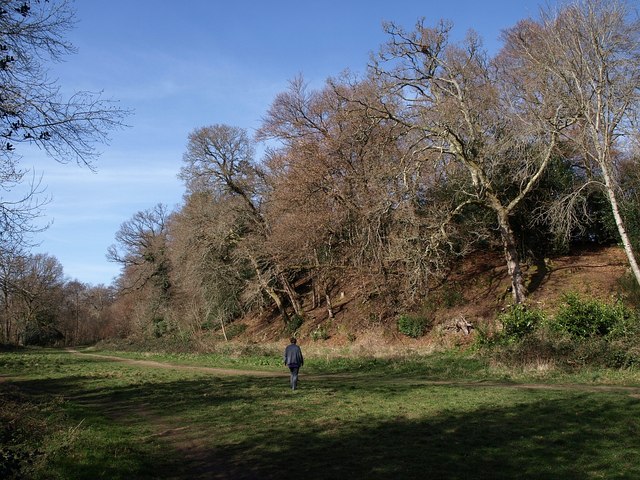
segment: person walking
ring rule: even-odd
[[[300,348],[297,344],[297,339],[293,336],[290,340],[290,344],[285,348],[284,355],[284,363],[289,369],[291,373],[290,380],[291,389],[296,390],[297,386],[299,369],[303,366],[304,361],[302,352]]]

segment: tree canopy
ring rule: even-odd
[[[247,312],[281,318],[283,331],[295,331],[309,310],[326,309],[326,319],[334,319],[344,285],[360,293],[362,318],[393,318],[400,312],[419,309],[459,262],[475,251],[500,251],[511,284],[504,304],[524,304],[535,285],[523,266],[543,263],[576,242],[622,242],[632,271],[639,277],[635,260],[640,243],[637,116],[640,96],[640,22],[624,1],[581,0],[553,9],[542,9],[538,18],[524,19],[504,32],[502,49],[490,55],[474,31],[457,42],[452,23],[418,21],[411,30],[390,22],[384,26],[388,41],[372,56],[366,73],[357,76],[347,73],[328,79],[320,88],[310,89],[302,75],[291,80],[287,89],[275,97],[254,137],[243,127],[217,123],[194,128],[188,138],[179,177],[185,182],[184,204],[172,212],[162,205],[138,212],[123,223],[107,256],[124,267],[115,285],[120,293],[111,305],[111,326],[102,330],[122,334],[161,336],[179,332],[199,335],[221,327],[226,339],[228,325]],[[61,35],[73,20],[65,1],[54,4],[7,2],[0,17],[8,25],[46,28],[42,45],[34,41],[30,28],[11,41],[31,46],[23,52],[7,40],[5,64],[0,62],[0,76],[11,91],[24,93],[0,97],[4,126],[6,181],[21,179],[16,149],[26,141],[42,147],[57,160],[91,163],[94,142],[120,123],[124,112],[86,93],[58,104],[58,92],[34,64],[71,51]],[[69,283],[61,290],[79,299],[84,289]],[[29,74],[37,80],[33,91],[19,81]],[[39,120],[28,106],[39,98],[42,106]],[[20,216],[14,212],[15,232],[20,232]],[[16,265],[7,262],[7,279],[12,276]]]

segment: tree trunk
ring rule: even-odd
[[[221,315],[220,319],[221,327],[224,339],[225,339],[225,342],[228,342],[228,338],[226,332],[224,321],[224,319]]]
[[[603,172],[605,183],[606,192],[611,206],[618,232],[620,236],[629,263],[637,284],[640,285],[640,270],[628,235],[620,212],[615,192],[612,186],[609,172],[607,168],[603,168]]]
[[[295,312],[297,316],[303,317],[303,310],[299,300],[299,296],[295,291],[291,284],[284,274],[280,273],[279,275],[279,279],[283,286],[287,294]]]
[[[328,293],[325,293],[325,298],[326,298],[328,314],[330,319],[333,319],[335,315],[333,309],[330,296]]]
[[[318,289],[317,281],[313,277],[312,279],[312,310],[313,310],[319,306],[320,302],[319,298],[320,296]]]
[[[257,261],[254,256],[250,256],[250,259],[253,265],[260,284],[264,291],[272,298],[278,309],[286,326],[289,324],[289,317],[287,313],[281,298],[275,290],[270,286],[268,284],[262,275]]]
[[[524,302],[526,296],[519,256],[517,249],[515,237],[507,214],[503,209],[496,211],[496,213],[499,225],[508,272],[511,280],[513,300],[515,304],[520,304]]]
[[[5,321],[4,330],[5,336],[4,340],[8,345],[10,342],[11,324],[9,308],[9,304],[8,293],[3,289],[4,312],[4,317]]]

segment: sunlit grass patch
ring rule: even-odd
[[[5,376],[0,392],[19,394],[26,404],[49,406],[29,410],[48,425],[40,438],[34,437],[34,448],[59,445],[32,465],[31,478],[206,478],[210,476],[273,478],[295,474],[309,479],[358,478],[608,478],[613,471],[620,479],[640,476],[640,401],[633,391],[560,387],[560,377],[553,388],[527,388],[509,376],[509,383],[500,381],[502,373],[477,359],[461,354],[437,355],[431,358],[377,359],[341,358],[337,365],[323,359],[301,376],[299,391],[290,392],[287,378],[203,373],[193,370],[158,368],[48,350],[0,354],[0,368]]]

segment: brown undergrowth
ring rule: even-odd
[[[304,308],[304,324],[294,333],[299,337],[330,347],[347,347],[364,352],[398,348],[428,350],[470,344],[474,335],[465,335],[455,328],[456,319],[465,319],[477,327],[488,327],[511,303],[510,281],[500,252],[489,251],[472,254],[455,266],[444,282],[431,291],[408,312],[393,310],[393,300],[381,298],[372,301],[363,279],[344,278],[331,291],[334,317],[330,317],[325,301],[313,307],[308,295],[302,297]],[[563,295],[572,292],[608,301],[620,294],[620,280],[628,269],[624,251],[619,246],[579,246],[568,254],[524,264],[523,269],[526,284],[529,291],[528,304],[552,314],[561,302]],[[238,321],[247,328],[239,338],[244,341],[262,343],[284,339],[290,334],[281,318],[273,310],[254,315]],[[409,338],[399,333],[397,327],[398,316],[405,313],[423,315],[427,318],[429,326],[424,336],[418,339]]]

